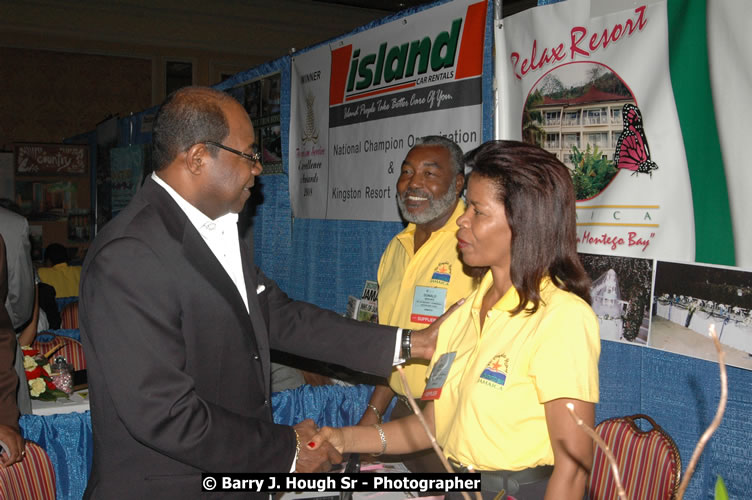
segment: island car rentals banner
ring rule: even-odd
[[[629,9],[616,12],[598,12],[602,4],[585,0],[569,0],[565,2],[535,8],[504,19],[503,26],[496,28],[496,60],[499,91],[497,134],[500,138],[535,142],[554,154],[571,169],[577,197],[578,248],[580,252],[693,261],[695,256],[695,234],[692,201],[687,163],[669,72],[667,9],[665,1],[625,2]]]
[[[466,152],[481,143],[481,97],[482,56],[487,6],[486,2],[455,1],[391,22],[293,58],[289,166],[290,191],[293,215],[300,218],[315,218],[390,221],[400,220],[395,198],[395,187],[403,159],[420,136],[441,135],[451,138]]]

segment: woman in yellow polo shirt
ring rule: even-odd
[[[448,460],[456,469],[481,471],[484,498],[551,499],[582,499],[592,458],[592,440],[574,424],[565,404],[572,403],[580,416],[592,426],[598,394],[598,362],[600,343],[597,318],[590,307],[589,282],[576,251],[575,196],[569,171],[556,157],[536,146],[513,141],[490,141],[466,155],[472,170],[468,183],[467,210],[457,220],[457,240],[465,264],[488,269],[478,289],[442,324],[423,399],[432,399],[423,412]],[[313,446],[327,438],[339,451],[400,454],[431,446],[415,415],[379,426],[367,427],[325,428],[314,438]]]

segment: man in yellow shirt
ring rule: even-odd
[[[378,271],[378,315],[380,323],[410,329],[420,329],[431,323],[450,306],[470,293],[474,287],[474,280],[464,269],[456,247],[456,219],[465,211],[465,204],[460,197],[464,184],[464,171],[463,154],[459,146],[449,139],[438,136],[428,136],[418,140],[403,162],[397,184],[397,201],[403,218],[410,224],[391,240],[382,256]],[[368,425],[379,422],[394,395],[405,396],[405,391],[398,372],[394,370],[389,379],[389,386],[377,386],[359,424]],[[412,396],[419,399],[425,387],[428,361],[411,361],[406,364],[405,371]],[[412,413],[402,397],[392,413],[392,419]],[[422,461],[405,460],[413,472],[428,472],[432,468]],[[429,457],[433,453],[418,452]]]
[[[51,243],[45,250],[45,261],[48,267],[42,267],[37,270],[41,281],[54,287],[57,298],[70,297],[79,295],[79,287],[81,271],[81,266],[69,266],[67,250],[64,246],[56,243]]]

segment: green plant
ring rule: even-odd
[[[577,146],[572,146],[570,157],[574,166],[572,176],[577,201],[592,198],[601,192],[608,184],[618,171],[611,160],[604,158],[602,153],[597,146],[592,146],[588,144],[585,150],[581,151]]]
[[[634,341],[639,334],[640,328],[642,324],[647,303],[647,301],[644,295],[637,295],[630,304],[626,312],[623,317],[623,335],[626,340],[630,341]]]
[[[717,480],[715,486],[715,492],[714,496],[715,500],[728,500],[729,498],[728,493],[723,480],[721,476],[717,476]]]

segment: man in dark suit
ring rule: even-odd
[[[200,472],[318,472],[342,458],[330,447],[318,455],[306,446],[316,429],[310,419],[293,427],[273,424],[270,402],[270,348],[341,365],[382,376],[389,374],[401,347],[407,352],[411,335],[395,328],[355,322],[309,304],[292,301],[252,263],[246,244],[238,240],[237,217],[262,169],[253,128],[244,108],[231,97],[211,89],[194,87],[179,90],[165,100],[155,120],[153,133],[155,173],[146,181],[126,209],[106,225],[89,250],[83,267],[79,316],[91,391],[94,457],[86,498],[192,498],[200,496]],[[417,357],[431,357],[435,344],[436,327],[412,334],[412,352]]]
[[[29,224],[25,217],[0,206],[0,231],[5,241],[8,278],[8,291],[4,303],[14,329],[19,334],[32,318],[35,302],[35,286],[29,236]],[[22,414],[31,414],[31,403],[28,387],[24,384],[18,384],[17,401],[18,408]],[[24,376],[23,357],[18,342],[16,346],[15,367],[18,378],[23,380]]]
[[[0,467],[6,467],[22,460],[24,453],[24,442],[19,432],[18,422],[19,414],[16,399],[16,391],[18,383],[18,379],[14,365],[14,360],[16,352],[16,337],[9,313],[6,309],[5,303],[8,292],[8,272],[7,259],[4,240],[0,234],[0,440],[8,447],[8,454],[0,448]]]

